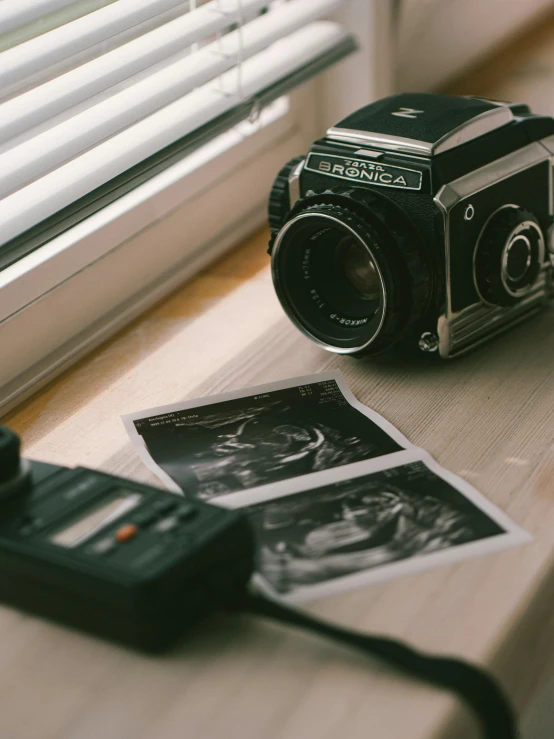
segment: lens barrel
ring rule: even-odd
[[[376,200],[377,210],[373,211],[343,197],[330,202],[306,204],[291,213],[289,219],[277,234],[272,248],[272,276],[277,295],[288,316],[303,333],[327,350],[344,354],[364,354],[381,352],[402,338],[410,326],[420,318],[427,308],[430,290],[430,273],[419,238],[398,212],[392,220],[383,203]],[[386,220],[395,224],[394,229],[387,225]]]

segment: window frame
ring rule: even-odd
[[[266,222],[267,194],[276,173],[288,159],[305,151],[326,127],[354,108],[390,92],[392,76],[390,60],[383,57],[391,27],[391,6],[389,0],[350,0],[336,18],[358,36],[360,50],[315,80],[305,84],[289,96],[289,112],[190,172],[184,160],[166,170],[76,226],[0,272],[0,342],[4,357],[0,367],[0,416],[183,283],[187,279]]]

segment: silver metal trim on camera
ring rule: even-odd
[[[271,264],[272,277],[275,289],[285,313],[297,328],[306,336],[323,349],[334,353],[347,355],[362,351],[370,345],[380,333],[386,314],[388,301],[386,288],[382,273],[371,249],[355,230],[343,221],[331,215],[323,213],[301,213],[285,224],[278,234],[273,246]],[[338,347],[324,342],[309,331],[304,324],[299,321],[296,315],[291,309],[279,277],[279,272],[276,268],[278,253],[284,237],[292,225],[303,219],[316,217],[332,221],[351,233],[356,240],[368,251],[374,263],[381,287],[382,303],[382,313],[380,322],[371,338],[360,346],[349,348]]]
[[[543,268],[530,293],[518,303],[511,307],[493,306],[483,303],[476,303],[449,317],[443,315],[439,317],[437,326],[439,341],[439,353],[442,358],[452,358],[467,352],[526,319],[541,310],[547,297],[548,281],[547,270]]]
[[[403,137],[344,128],[332,127],[326,132],[326,138],[336,141],[363,145],[395,152],[399,152],[422,155],[426,157],[430,157],[432,153],[432,147],[431,143]]]
[[[513,232],[503,248],[501,267],[501,277],[503,285],[507,291],[513,295],[517,293],[512,293],[508,285],[506,284],[510,277],[514,280],[518,281],[524,278],[532,262],[532,247],[529,238],[523,234],[519,235]],[[508,263],[510,256],[510,252],[512,248],[517,241],[524,242],[526,250],[526,261],[518,275],[509,275]],[[532,222],[526,222],[520,225],[519,230],[529,228]]]
[[[515,118],[512,111],[509,107],[500,106],[486,111],[455,128],[435,143],[432,150],[433,155],[437,155],[471,141],[495,130],[511,122]]]
[[[554,147],[554,135],[541,141],[532,143],[441,187],[433,199],[443,216],[445,252],[445,308],[438,320],[439,352],[441,357],[446,358],[457,356],[469,350],[493,336],[520,322],[541,308],[548,296],[551,269],[544,265],[535,281],[517,304],[507,307],[492,305],[483,300],[457,312],[452,311],[450,261],[450,211],[460,201],[542,162],[547,161],[551,164]],[[544,238],[541,232],[542,262],[544,259]],[[519,207],[511,204],[502,207]],[[552,192],[548,201],[552,204]],[[479,243],[480,236],[474,247]]]
[[[300,188],[300,176],[305,164],[306,159],[304,159],[295,166],[288,179],[289,208],[292,208],[296,202],[300,199],[301,195]]]
[[[421,171],[405,167],[366,160],[361,158],[347,157],[343,155],[324,154],[317,152],[311,152],[306,159],[304,167],[305,170],[337,179],[346,180],[350,182],[371,184],[380,187],[421,191],[423,180],[423,175]],[[312,159],[316,160],[316,166],[312,166]]]

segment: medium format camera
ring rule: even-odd
[[[269,200],[273,286],[287,314],[301,331],[325,349],[342,354],[377,354],[402,341],[445,357],[455,357],[538,312],[545,305],[551,292],[554,252],[552,164],[554,152],[554,119],[533,114],[527,106],[483,99],[430,94],[399,94],[377,101],[348,116],[315,142],[307,155],[291,160],[277,176]]]

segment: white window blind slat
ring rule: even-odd
[[[74,0],[70,2],[62,2],[39,0],[2,0],[0,7],[0,52],[41,35],[68,22],[85,15],[118,0]]]
[[[293,0],[247,24],[241,29],[230,33],[213,43],[152,73],[147,77],[56,126],[0,154],[0,198],[5,196],[113,135],[188,93],[195,88],[236,67],[239,55],[243,61],[256,54],[269,45],[319,17],[335,10],[340,4],[340,0]],[[232,91],[229,97],[235,105],[241,96],[235,89],[240,78],[235,71],[232,76],[226,78],[224,91]]]
[[[52,13],[70,5],[74,4],[75,0],[4,0],[0,7],[0,28],[3,33],[8,32],[23,25],[30,23],[48,14]]]
[[[19,84],[23,84],[27,78],[38,74],[42,71],[99,44],[105,42],[141,24],[176,8],[184,11],[189,5],[182,0],[120,0],[97,10],[5,51],[0,56],[0,92],[2,96]]]
[[[189,47],[196,42],[211,36],[237,22],[237,13],[225,12],[225,5],[215,0],[211,1],[194,12],[186,14],[54,79],[0,105],[0,144],[32,127],[87,99],[180,52],[187,57]],[[243,13],[252,13],[268,5],[268,0],[242,0]],[[163,74],[172,75],[176,69],[168,68]],[[135,94],[140,97],[143,93],[137,88]],[[217,52],[212,45],[212,52]]]
[[[335,47],[349,36],[340,25],[327,21],[317,21],[295,32],[244,62],[242,69],[242,90],[233,94],[222,95],[218,81],[213,81],[189,94],[36,181],[5,198],[0,209],[0,244],[8,241],[147,157],[237,105],[245,95],[252,97],[268,86],[277,82]],[[237,73],[233,70],[228,73],[222,84],[230,84]]]

